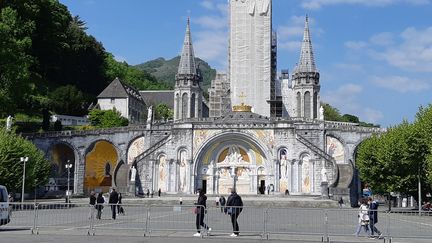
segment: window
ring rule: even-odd
[[[111,98],[110,103],[113,104],[115,103],[115,99],[113,98]]]

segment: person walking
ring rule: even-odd
[[[368,212],[367,201],[365,198],[361,200],[361,203],[358,214],[358,224],[357,229],[355,235],[356,236],[358,237],[362,227],[364,230],[370,237],[370,233],[368,228],[369,222],[369,217]]]
[[[92,210],[95,210],[96,206],[95,207],[96,203],[96,199],[95,192],[93,191],[91,191],[89,198],[90,213],[89,218],[90,219],[92,219],[94,216],[94,211]]]
[[[150,196],[150,191],[151,190],[147,189],[147,198],[151,197]]]
[[[158,194],[159,199],[161,196],[161,189],[159,187]]]
[[[102,192],[101,192],[99,193],[98,194],[96,199],[96,203],[97,203],[95,207],[96,207],[97,213],[97,214],[96,218],[100,220],[101,218],[102,211],[103,207],[103,205],[105,202],[105,201],[102,195]]]
[[[115,188],[112,188],[112,192],[110,194],[109,199],[109,203],[111,207],[112,215],[112,219],[115,220],[116,218],[116,210],[119,197],[118,193],[117,193]]]
[[[197,234],[196,232],[193,236],[197,237],[201,237],[201,226],[210,232],[211,230],[204,222],[204,218],[206,211],[206,203],[207,197],[204,192],[203,190],[199,189],[198,192],[198,199],[196,203],[194,204],[197,206],[196,211],[196,222]]]
[[[119,195],[118,198],[117,209],[119,216],[120,214],[125,215],[124,210],[122,206],[122,194],[120,193],[117,194]]]
[[[375,201],[370,197],[368,198],[369,212],[369,226],[371,233],[371,238],[375,238],[374,236],[374,232],[376,233],[378,238],[380,239],[382,237],[382,233],[379,231],[375,225],[378,223],[378,203]]]
[[[235,188],[231,188],[231,194],[228,198],[227,202],[226,203],[226,212],[230,215],[233,229],[233,233],[229,236],[233,237],[237,237],[239,234],[239,226],[237,220],[239,216],[242,211],[243,203],[241,198],[236,192]]]
[[[224,208],[226,203],[226,201],[225,197],[221,195],[219,198],[220,208],[222,214],[224,212]]]

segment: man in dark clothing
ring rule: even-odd
[[[219,198],[220,208],[222,214],[224,212],[224,208],[226,203],[226,201],[225,197],[221,195]]]
[[[373,239],[374,235],[374,232],[377,233],[378,237],[379,238],[383,237],[382,236],[381,232],[376,228],[375,224],[378,223],[378,203],[375,201],[370,197],[368,198],[369,210],[369,224],[371,232],[371,236]]]
[[[206,203],[207,197],[204,192],[204,191],[199,189],[198,191],[199,195],[197,202],[197,203],[194,204],[197,206],[196,211],[196,223],[197,233],[194,234],[194,236],[199,237],[201,237],[201,232],[200,228],[201,226],[210,232],[211,230],[204,222],[204,218],[206,210]]]
[[[97,214],[96,218],[100,220],[101,219],[102,209],[103,209],[103,205],[105,202],[105,201],[102,195],[102,192],[99,192],[97,198],[97,202],[96,206],[95,206],[97,210]]]
[[[231,220],[233,228],[233,234],[229,235],[236,238],[239,234],[239,228],[238,224],[237,219],[239,215],[242,211],[243,203],[241,198],[236,192],[235,188],[231,188],[231,194],[228,198],[226,205],[226,212],[231,216]]]
[[[112,188],[112,192],[110,194],[109,199],[109,203],[111,207],[112,213],[112,219],[116,220],[116,212],[117,204],[119,199],[118,194],[115,189],[116,188]]]

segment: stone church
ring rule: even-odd
[[[359,180],[355,165],[356,151],[360,143],[374,133],[379,133],[382,129],[362,127],[352,123],[325,121],[320,103],[320,76],[315,63],[307,16],[305,22],[304,35],[298,64],[291,76],[284,71],[281,78],[276,78],[276,36],[272,29],[272,0],[230,0],[229,69],[220,92],[216,92],[219,96],[224,95],[224,102],[210,103],[210,114],[222,114],[203,118],[203,91],[201,87],[202,77],[195,61],[190,24],[188,20],[174,91],[174,120],[167,122],[153,121],[150,108],[146,125],[137,125],[116,129],[92,131],[66,131],[56,134],[36,135],[30,138],[37,146],[45,151],[49,159],[61,169],[65,160],[74,161],[74,194],[83,194],[95,189],[105,191],[115,185],[121,191],[139,194],[160,189],[163,193],[178,194],[194,194],[198,188],[205,190],[207,194],[226,194],[231,187],[235,187],[239,194],[259,194],[269,189],[276,194],[288,192],[292,195],[320,195],[328,192],[337,199],[342,196],[349,201],[355,201],[360,191]],[[228,112],[227,105],[231,108]]]

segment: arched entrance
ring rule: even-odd
[[[274,184],[274,177],[268,173],[271,166],[268,162],[266,152],[257,140],[252,135],[232,132],[221,134],[212,138],[199,149],[195,161],[194,173],[195,175],[195,189],[201,188],[206,190],[208,194],[227,194],[230,187],[235,187],[239,194],[257,194],[259,186],[258,176],[269,184]]]
[[[91,145],[85,157],[85,167],[84,190],[86,192],[93,190],[105,192],[108,192],[110,187],[113,185],[113,177],[119,158],[117,151],[113,144],[107,141],[102,140],[96,142]]]
[[[74,180],[75,160],[75,154],[73,148],[69,145],[65,143],[57,143],[50,148],[49,153],[49,160],[51,163],[51,174],[48,182],[45,188],[46,192],[52,196],[60,193],[62,194],[66,192],[69,178],[69,189],[73,191]],[[71,164],[72,166],[68,171],[67,164]]]

